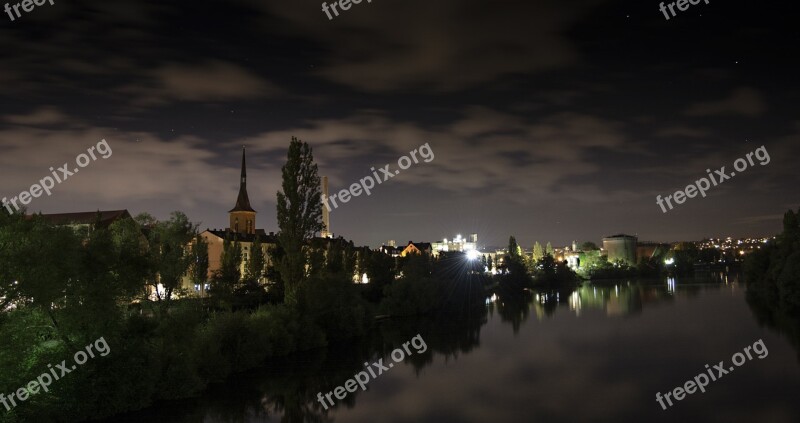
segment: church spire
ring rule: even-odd
[[[237,200],[235,207],[228,212],[237,212],[241,211],[252,212],[256,212],[251,207],[246,187],[246,169],[245,148],[243,145],[242,156],[241,176],[240,183],[240,188]]]
[[[246,148],[243,144],[242,160],[241,173],[241,183],[246,185],[246,160],[245,154]]]

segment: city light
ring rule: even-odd
[[[467,258],[470,260],[477,260],[480,255],[480,253],[476,250],[472,249],[474,250],[468,250],[466,253]]]

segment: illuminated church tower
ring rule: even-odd
[[[245,152],[245,147],[243,146],[240,186],[238,197],[235,207],[229,211],[230,223],[230,231],[242,234],[256,234],[255,224],[256,211],[252,209],[246,189],[246,175]]]

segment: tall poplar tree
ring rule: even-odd
[[[520,256],[520,252],[521,250],[514,236],[510,236],[509,240],[508,253],[510,256],[516,258]]]
[[[208,251],[208,244],[202,236],[198,234],[195,238],[190,251],[192,261],[190,269],[190,274],[193,284],[203,287],[206,283],[208,279],[209,258]]]
[[[308,144],[292,136],[286,162],[282,169],[282,190],[277,195],[277,215],[279,231],[278,239],[284,251],[279,268],[285,284],[285,303],[292,305],[297,304],[297,292],[305,277],[306,256],[303,248],[307,240],[323,229],[320,184],[317,165],[313,161],[312,149]]]

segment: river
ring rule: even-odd
[[[375,334],[367,339],[277,360],[262,369],[237,376],[206,391],[201,397],[155,405],[149,409],[108,420],[115,422],[241,423],[258,422],[410,422],[419,423],[464,422],[649,422],[653,421],[720,422],[800,422],[800,363],[798,353],[786,337],[771,328],[760,326],[744,295],[745,289],[736,276],[717,275],[714,282],[689,279],[585,285],[573,292],[531,293],[523,299],[489,298],[484,314],[382,322]],[[419,333],[428,349],[421,353],[411,347],[412,354],[369,382],[367,390],[352,393],[325,412],[316,394],[330,392],[364,369],[364,362],[392,362],[390,352]],[[656,393],[666,394],[721,362],[728,373],[705,385],[705,393],[696,391],[664,409],[656,400]],[[751,358],[730,372],[732,356],[748,347]],[[767,353],[762,352],[752,345],[760,340]]]

